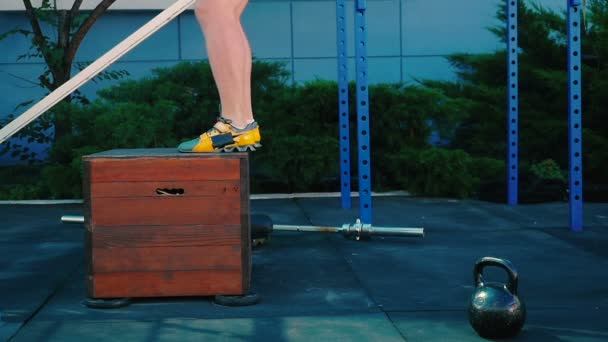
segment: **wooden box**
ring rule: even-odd
[[[94,298],[229,295],[242,295],[248,292],[250,281],[251,255],[249,204],[248,155],[244,153],[218,154],[180,154],[174,149],[142,149],[138,150],[113,150],[83,157],[84,172],[85,224],[87,230],[88,276],[88,296]]]

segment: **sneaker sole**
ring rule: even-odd
[[[234,146],[224,147],[220,149],[216,149],[216,152],[224,152],[228,153],[237,151],[238,152],[250,152],[248,151],[254,152],[254,151],[263,146],[259,143],[256,143],[252,145],[238,146]]]

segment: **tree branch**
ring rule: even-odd
[[[67,47],[69,40],[70,24],[71,20],[69,16],[67,11],[63,10],[58,10],[58,23],[57,27],[58,33],[58,46],[63,49],[63,48]]]
[[[30,22],[34,35],[34,42],[39,48],[45,60],[46,64],[50,66],[49,56],[44,52],[46,49],[46,40],[41,28],[33,7],[30,0],[23,0],[24,5],[26,10],[26,14],[30,20]]]
[[[102,0],[96,7],[82,24],[74,35],[67,51],[66,52],[65,57],[67,61],[72,61],[80,45],[88,32],[94,24],[105,12],[116,0]],[[73,11],[76,6],[76,2],[82,2],[82,0],[76,0],[72,9]]]
[[[70,18],[73,18],[77,16],[81,6],[83,0],[75,0],[73,5],[70,11]]]

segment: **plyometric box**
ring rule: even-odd
[[[88,296],[94,298],[229,295],[239,295],[248,293],[250,283],[251,253],[249,202],[248,155],[244,153],[218,154],[180,154],[174,149],[144,149],[140,150],[113,150],[83,157],[86,238],[88,257]]]

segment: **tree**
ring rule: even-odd
[[[568,166],[568,133],[567,110],[568,106],[567,73],[567,26],[565,13],[558,13],[528,1],[519,1],[520,93],[520,159],[525,173],[527,166],[546,159],[553,159],[562,167]],[[459,83],[426,83],[443,88],[451,97],[471,99],[474,103],[465,120],[461,123],[452,142],[452,147],[463,149],[477,157],[505,158],[507,149],[506,51],[477,55],[462,54],[451,56],[448,60],[458,69]],[[583,86],[583,109],[584,151],[583,155],[585,179],[600,183],[608,182],[608,124],[606,118],[608,102],[608,0],[588,0],[585,12],[585,22],[582,28]],[[506,35],[506,6],[502,3],[496,15],[503,24],[490,29],[504,43]]]
[[[43,59],[46,65],[45,71],[38,78],[39,85],[50,92],[58,88],[71,78],[74,65],[82,70],[87,63],[74,63],[74,59],[85,37],[97,21],[116,0],[100,0],[98,4],[91,12],[84,14],[80,11],[83,0],[74,0],[70,9],[58,9],[56,1],[44,0],[39,7],[32,5],[32,0],[23,0],[26,15],[32,30],[20,29],[15,29],[0,35],[0,40],[11,35],[20,34],[31,41],[30,51],[18,57],[18,60],[25,59],[39,58]],[[54,110],[52,115],[39,119],[16,136],[27,138],[29,142],[47,143],[72,134],[72,122],[69,114],[63,113],[59,110]],[[12,151],[14,156],[21,155],[22,159],[32,159],[36,156],[23,146],[7,143],[2,153]],[[99,79],[114,79],[122,77],[127,72],[119,71],[117,72],[105,72],[98,76]],[[70,103],[74,98],[84,104],[89,101],[79,92],[75,92],[72,96],[67,97],[62,103]],[[51,35],[44,32],[42,23],[46,23],[55,34]],[[46,133],[52,126],[55,134],[51,137]],[[18,106],[19,109],[30,104],[34,101],[29,101]]]

